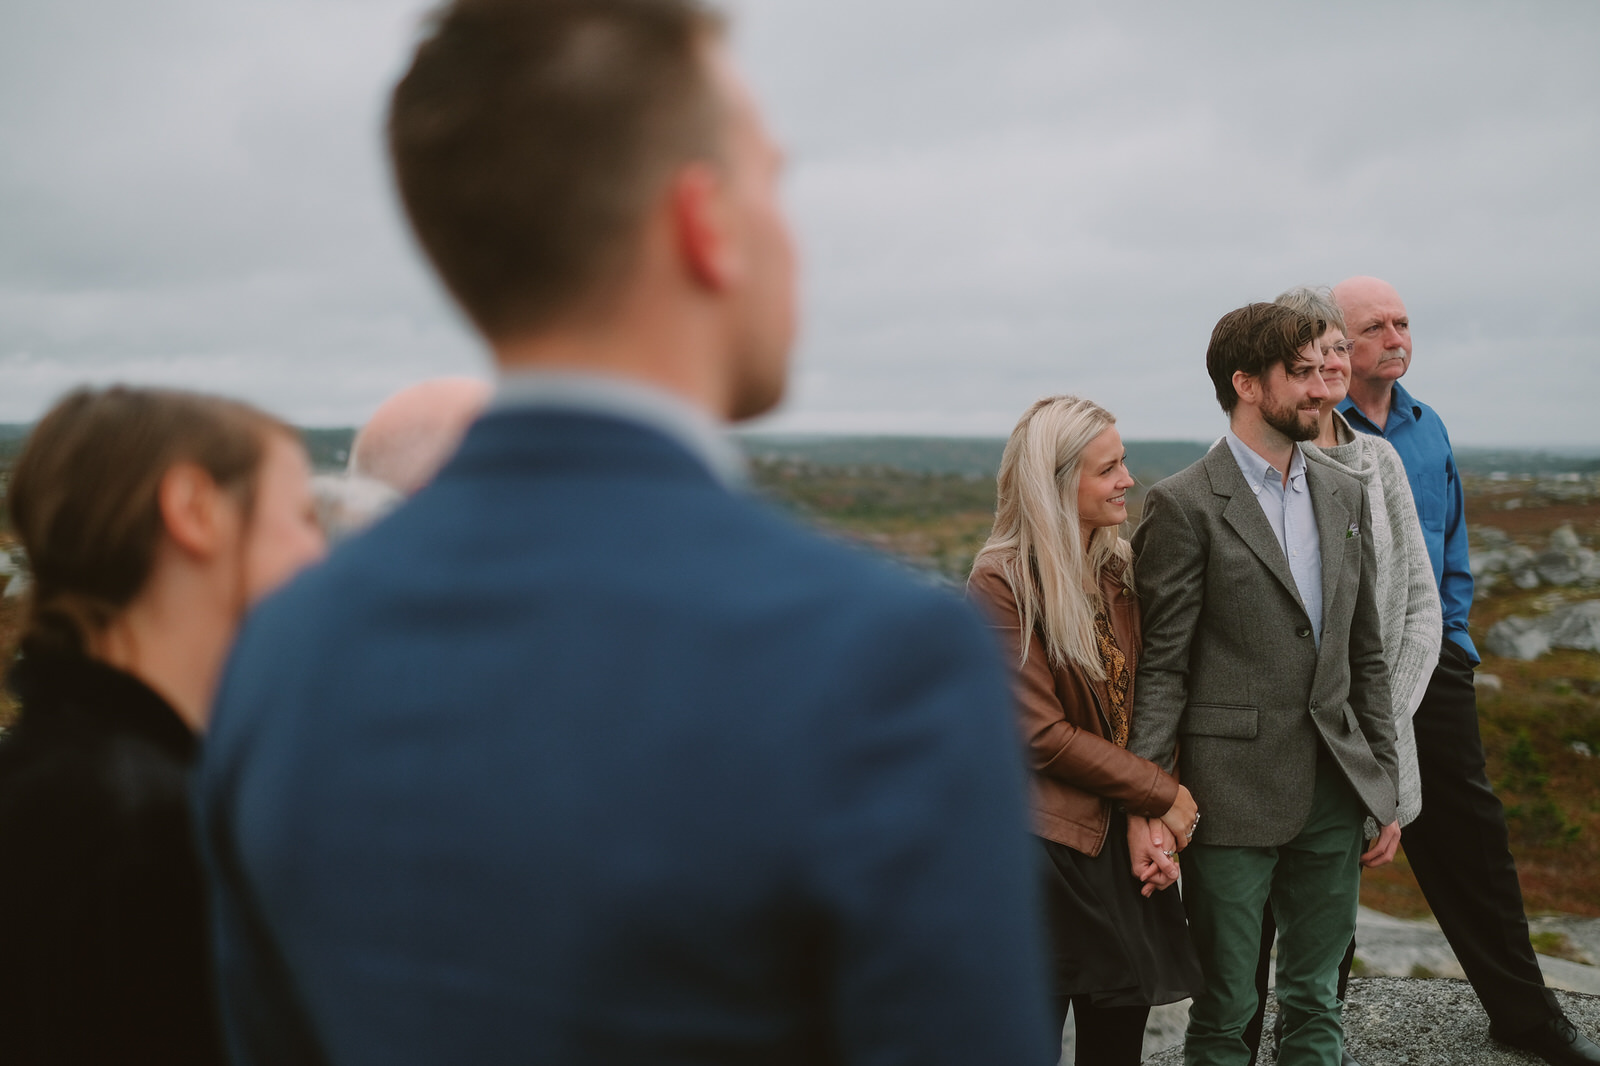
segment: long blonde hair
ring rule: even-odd
[[[1030,633],[1039,627],[1051,666],[1075,665],[1096,680],[1105,676],[1094,632],[1094,617],[1101,604],[1099,573],[1114,560],[1121,561],[1124,583],[1131,579],[1131,548],[1114,527],[1097,528],[1090,535],[1087,554],[1083,549],[1077,502],[1083,449],[1116,422],[1113,415],[1092,401],[1064,394],[1038,400],[1021,416],[1006,445],[997,480],[997,510],[992,532],[973,564],[992,556],[1013,589],[1021,621],[1022,664],[1027,660]]]

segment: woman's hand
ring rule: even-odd
[[[1372,868],[1384,865],[1393,859],[1400,842],[1401,831],[1397,821],[1384,826],[1368,851],[1361,856],[1360,865],[1365,868]]]
[[[1173,850],[1182,851],[1191,840],[1198,825],[1199,813],[1195,802],[1189,790],[1180,784],[1176,799],[1168,811],[1161,816],[1160,820],[1167,828],[1171,835]]]
[[[1157,890],[1165,889],[1177,881],[1180,871],[1167,840],[1168,834],[1162,821],[1146,819],[1140,816],[1128,815],[1128,840],[1132,861],[1132,874],[1143,883],[1141,894],[1148,898]]]

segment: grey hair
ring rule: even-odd
[[[311,486],[318,524],[330,544],[339,542],[371,525],[401,503],[404,497],[398,490],[385,482],[355,474],[324,474],[313,476]]]
[[[1098,575],[1114,558],[1123,562],[1123,581],[1131,581],[1131,548],[1114,527],[1095,528],[1084,552],[1077,503],[1083,450],[1116,421],[1112,414],[1091,401],[1066,394],[1037,400],[1022,416],[1006,444],[997,481],[997,512],[992,532],[974,562],[994,555],[1015,594],[1022,630],[1022,664],[1027,662],[1030,632],[1039,627],[1051,666],[1075,665],[1094,679],[1105,678],[1094,630],[1094,619],[1101,600]]]
[[[1287,290],[1278,296],[1274,302],[1311,317],[1324,320],[1330,328],[1337,328],[1343,335],[1348,333],[1343,312],[1330,286],[1298,285]]]

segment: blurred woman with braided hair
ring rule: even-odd
[[[292,429],[246,404],[186,392],[118,387],[70,393],[39,421],[13,471],[7,503],[33,577],[19,658],[6,678],[21,703],[20,717],[0,742],[0,1061],[8,1064],[114,1062],[219,1063],[225,1060],[213,1008],[201,873],[189,817],[188,776],[224,659],[248,607],[322,552],[304,450]]]

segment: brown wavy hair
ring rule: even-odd
[[[90,637],[102,631],[137,595],[148,580],[163,529],[158,497],[161,480],[177,462],[194,463],[239,500],[248,520],[269,435],[276,432],[298,439],[293,428],[245,403],[186,391],[115,386],[103,389],[77,389],[58,402],[33,429],[12,473],[8,502],[12,527],[25,552],[32,575],[20,644],[23,654],[85,654]]]
[[[1231,378],[1236,371],[1259,378],[1276,362],[1289,371],[1299,361],[1299,352],[1326,332],[1326,320],[1293,307],[1275,303],[1253,303],[1223,315],[1214,328],[1206,357],[1207,371],[1213,383],[1217,399],[1224,412],[1231,414],[1239,399]]]

